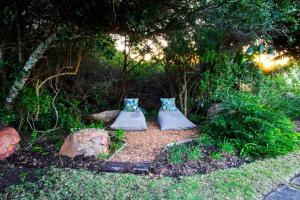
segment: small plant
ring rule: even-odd
[[[176,146],[172,147],[169,151],[169,160],[171,163],[178,164],[182,163],[184,161],[183,157],[184,155],[188,150],[187,146],[183,145],[179,145],[181,146]]]
[[[188,153],[188,158],[191,160],[197,160],[202,157],[202,153],[200,148],[198,146],[196,147],[192,147]]]
[[[125,132],[126,133],[124,130],[120,129],[115,132],[115,136],[118,140],[123,141],[125,136]]]
[[[224,155],[224,153],[228,153],[230,154],[234,153],[235,149],[234,145],[229,141],[227,139],[223,139],[225,140],[220,144],[221,151]]]
[[[105,124],[102,122],[94,123],[94,122],[90,124],[84,126],[84,128],[97,128],[101,129],[105,128]]]
[[[105,160],[109,158],[110,156],[110,154],[102,153],[98,155],[98,158],[102,160]]]
[[[217,151],[215,151],[211,153],[210,156],[212,159],[217,160],[222,160],[223,158],[221,153]]]
[[[38,145],[33,145],[31,148],[33,152],[35,152],[43,155],[47,155],[48,153],[44,151],[44,148],[42,146]]]
[[[200,134],[199,138],[198,139],[198,143],[201,144],[206,145],[210,146],[208,145],[212,145],[214,144],[214,140],[208,135],[206,134]]]
[[[110,151],[110,155],[114,153],[118,150],[124,146],[124,142],[120,141],[116,141],[112,140],[109,147]]]
[[[35,130],[33,130],[31,134],[31,137],[30,144],[32,144],[32,145],[36,143],[37,141],[38,136],[38,132]]]

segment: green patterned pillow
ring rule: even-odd
[[[125,107],[124,110],[126,112],[134,112],[138,111],[138,101],[139,99],[137,98],[135,99],[125,99],[124,102]]]
[[[175,105],[175,98],[160,98],[162,106],[161,107],[162,110],[165,111],[177,111],[177,109]]]

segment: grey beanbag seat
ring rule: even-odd
[[[146,130],[147,128],[146,120],[144,115],[142,111],[139,108],[138,111],[134,112],[129,112],[121,111],[114,123],[109,127],[114,130],[122,129],[128,131],[133,131]]]
[[[190,121],[177,109],[176,111],[166,111],[160,110],[158,114],[158,121],[162,130],[179,130],[192,129],[198,127]]]

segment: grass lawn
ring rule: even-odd
[[[62,169],[52,168],[36,182],[25,181],[21,184],[9,186],[4,193],[0,195],[0,199],[198,199],[258,199],[262,199],[263,195],[267,194],[279,184],[285,183],[296,174],[300,173],[300,150],[281,157],[259,161],[233,169],[221,170],[205,175],[198,175],[182,177],[179,180],[165,177],[165,178],[154,179],[144,176],[139,176],[128,174],[118,174],[108,173],[98,174],[84,170]]]

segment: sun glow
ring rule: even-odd
[[[254,60],[258,65],[265,73],[269,73],[273,71],[277,70],[284,67],[289,63],[290,59],[287,57],[281,56],[280,54],[278,55],[261,54],[259,55],[255,55],[255,56]]]
[[[122,52],[126,51],[126,53],[129,53],[130,58],[137,61],[142,61],[149,62],[154,59],[162,59],[164,56],[163,52],[163,48],[167,46],[168,44],[166,40],[162,37],[158,36],[154,40],[150,39],[146,39],[140,42],[135,46],[131,46],[127,43],[125,41],[125,36],[120,35],[116,34],[111,34],[111,36],[114,40],[115,42],[115,46],[118,51]]]

